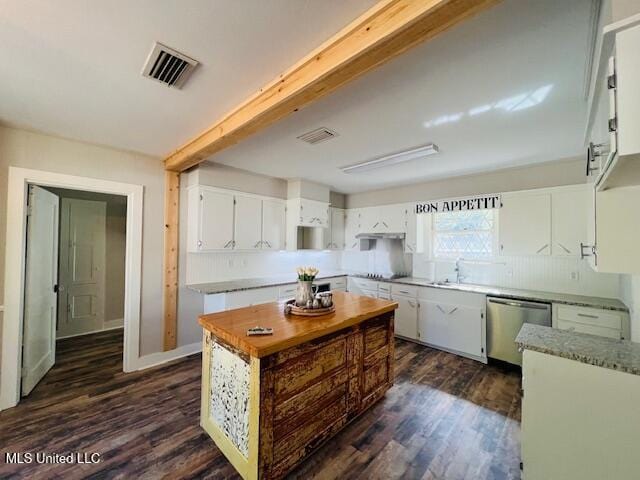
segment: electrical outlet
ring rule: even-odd
[[[579,272],[575,271],[571,271],[573,272],[570,272],[570,279],[573,281],[579,281]]]

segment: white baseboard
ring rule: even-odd
[[[69,335],[61,337],[56,337],[56,340],[60,340],[87,335],[98,333],[100,333],[113,330],[121,329],[125,328],[121,325],[119,326],[118,326],[89,331],[71,335]]]
[[[179,347],[176,349],[164,352],[156,352],[139,358],[136,363],[136,370],[142,370],[156,366],[181,358],[197,353],[202,351],[202,342],[197,342],[191,344]]]

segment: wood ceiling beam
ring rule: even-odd
[[[200,135],[168,156],[165,161],[165,169],[173,171],[183,171],[200,163],[220,151],[261,130],[310,103],[328,94],[365,73],[459,23],[463,20],[495,5],[501,0],[382,0],[318,48],[214,124]]]

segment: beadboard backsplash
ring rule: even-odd
[[[293,282],[296,275],[295,270],[299,265],[314,266],[325,272],[340,270],[342,252],[310,251],[301,251],[295,252],[279,251],[277,252],[233,252],[211,253],[187,253],[186,284],[194,284],[252,278],[291,274]]]
[[[620,275],[593,272],[585,261],[573,258],[543,257],[498,257],[485,262],[462,262],[461,273],[464,283],[478,284],[583,295],[620,298]],[[431,261],[427,255],[413,254],[413,276],[438,281],[446,280],[455,281],[455,262]],[[344,252],[342,266],[345,270],[360,271],[371,271],[376,262],[374,252]]]

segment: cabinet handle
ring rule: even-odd
[[[541,247],[541,248],[536,251],[536,253],[540,253],[548,247],[548,244],[545,244],[545,245]]]
[[[615,117],[608,120],[608,131],[611,133],[613,133],[617,131],[617,117]]]
[[[399,290],[400,293],[407,294],[408,296],[409,292],[407,291]]]
[[[379,224],[379,222],[376,222],[373,226],[372,228],[376,228]]]
[[[269,243],[271,242],[265,241],[265,244],[266,242],[268,248],[272,248],[271,244]]]
[[[231,240],[229,241],[225,244],[223,248],[226,248],[224,249],[228,248],[232,241]]]
[[[454,312],[458,310],[458,307],[454,307],[449,313],[449,314],[453,314]]]
[[[416,304],[415,306],[415,303],[414,303],[409,300],[408,301],[409,305],[413,308],[415,308]]]
[[[258,243],[257,241],[253,248],[257,248],[262,244],[260,243],[264,243],[262,241],[258,241]]]
[[[585,259],[586,257],[595,256],[596,252],[596,247],[580,243],[580,257],[581,259]],[[585,249],[587,249],[591,250],[591,253],[585,253]]]
[[[577,316],[594,319],[598,319],[599,317],[600,316],[595,315],[580,313],[578,313]]]
[[[445,310],[439,305],[436,305],[436,306],[441,312],[446,314]]]
[[[407,243],[405,244],[408,249],[413,252],[414,251],[415,251],[413,247],[412,248],[411,244]]]
[[[562,244],[558,242],[558,244],[566,253],[570,253],[572,252],[568,249]]]
[[[384,222],[382,222],[385,227],[389,228],[387,224],[383,221]]]

